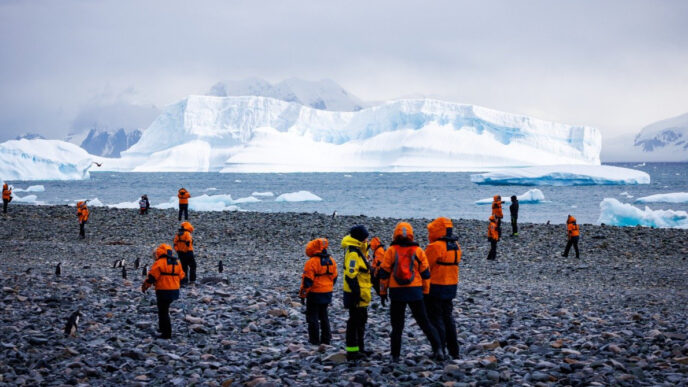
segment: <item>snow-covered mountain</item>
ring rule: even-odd
[[[357,111],[362,109],[366,104],[349,93],[334,81],[327,79],[316,81],[310,81],[294,78],[285,80],[274,85],[260,78],[249,78],[244,80],[219,82],[212,86],[208,95],[224,97],[229,96],[257,96],[268,97],[299,104],[322,110],[341,111]]]
[[[45,139],[45,137],[39,134],[35,133],[25,133],[16,137],[15,140],[28,139],[26,140],[41,139]]]
[[[644,157],[643,161],[688,161],[688,113],[680,116],[657,122],[643,128],[635,138],[634,143],[634,147],[641,152]]]
[[[123,153],[120,162],[110,162],[103,168],[139,171],[214,171],[237,172],[334,171],[464,171],[496,167],[571,164],[600,164],[601,137],[598,130],[591,127],[566,125],[474,106],[428,99],[390,101],[354,112],[325,111],[273,98],[245,96],[239,97],[190,96],[180,102],[167,107],[143,134],[139,142]]]
[[[90,154],[105,157],[110,157],[119,158],[121,152],[128,149],[138,141],[142,135],[142,131],[137,129],[127,131],[121,128],[117,130],[112,131],[97,129],[93,129],[79,133],[68,135],[64,140],[79,146],[85,150]]]

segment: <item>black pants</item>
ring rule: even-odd
[[[455,358],[458,357],[459,349],[457,338],[456,325],[453,316],[453,299],[441,299],[430,296],[425,296],[425,305],[430,322],[437,332],[441,348],[446,348],[450,356]]]
[[[489,260],[493,260],[496,259],[497,249],[497,240],[493,239],[489,239],[490,245],[490,251],[489,251],[487,259]]]
[[[306,319],[308,326],[309,342],[312,344],[330,344],[331,338],[331,333],[328,312],[328,308],[329,304],[319,304],[315,302],[309,297],[306,304]]]
[[[3,213],[7,213],[7,209],[9,201],[7,199],[3,199]]]
[[[496,218],[497,228],[496,227],[498,235],[501,239],[502,231],[501,225],[502,221],[502,218]]]
[[[431,325],[426,312],[423,300],[407,302],[401,301],[391,301],[390,306],[390,313],[392,329],[391,338],[391,354],[393,358],[399,358],[401,350],[401,342],[405,321],[405,312],[407,304],[410,307],[412,315],[416,322],[430,342],[433,351],[438,350],[440,345],[437,330]]]
[[[517,218],[513,217],[511,217],[512,233],[512,235],[518,234],[518,229]]]
[[[365,327],[368,318],[367,307],[353,307],[349,309],[349,319],[347,320],[346,331],[346,348],[347,352],[357,352],[365,350],[365,344],[364,340],[365,332]]]
[[[171,322],[169,312],[170,305],[173,300],[165,298],[158,297],[157,302],[159,322],[159,329],[161,333],[161,338],[171,338]]]
[[[181,283],[187,283],[196,281],[196,263],[193,251],[189,252],[178,252],[178,254],[181,264],[183,270],[185,274],[185,276]]]
[[[85,226],[86,222],[84,221],[85,222],[80,222],[80,231],[79,235],[81,238],[85,238]]]
[[[572,245],[573,245],[576,254],[576,258],[579,258],[579,251],[578,244],[579,238],[580,237],[576,236],[575,237],[571,237],[568,241],[563,254],[564,257],[568,257],[569,251]]]
[[[188,204],[179,204],[179,211],[178,220],[180,220],[181,222],[182,216],[183,213],[185,220],[188,220]]]

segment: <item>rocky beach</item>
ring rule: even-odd
[[[141,293],[142,272],[132,266],[137,257],[150,268],[153,248],[161,243],[170,243],[178,226],[176,210],[154,210],[142,217],[134,210],[92,208],[85,241],[79,239],[75,207],[13,205],[1,219],[3,231],[0,235],[1,318],[0,333],[0,385],[208,385],[215,386],[324,385],[687,385],[688,375],[688,230],[613,227],[581,224],[581,259],[560,257],[566,241],[564,225],[521,224],[519,237],[509,237],[506,223],[496,262],[487,261],[486,221],[453,219],[463,252],[458,298],[454,302],[461,358],[438,363],[429,360],[430,346],[409,315],[404,333],[401,362],[389,362],[389,314],[374,295],[365,336],[374,355],[354,365],[345,363],[344,335],[347,312],[342,308],[341,279],[337,284],[330,315],[333,332],[332,346],[308,345],[304,309],[297,298],[306,242],[319,236],[330,239],[330,252],[341,266],[343,255],[339,242],[353,224],[364,224],[388,246],[397,219],[305,213],[190,212],[199,277],[196,286],[183,288],[180,299],[172,304],[173,340],[155,339],[157,316],[154,292]],[[84,314],[75,337],[65,337],[63,330],[68,317],[78,309]],[[428,219],[411,219],[418,243],[426,247]],[[126,259],[127,279],[112,264],[117,259]],[[62,275],[55,276],[57,262],[62,262]],[[224,273],[217,273],[218,260],[224,263]]]

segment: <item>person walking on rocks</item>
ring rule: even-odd
[[[349,234],[342,239],[341,246],[345,249],[343,290],[344,294],[344,306],[349,312],[346,328],[346,353],[348,361],[355,361],[372,353],[365,350],[365,327],[368,317],[367,309],[371,299],[371,268],[367,258],[367,239],[370,232],[362,225],[356,225],[350,229]]]
[[[150,207],[150,204],[148,198],[146,194],[144,194],[139,201],[140,214],[143,215],[147,214]]]
[[[451,220],[445,217],[439,217],[427,225],[430,244],[425,249],[431,274],[430,279],[430,292],[425,298],[426,309],[431,323],[437,331],[442,349],[446,349],[449,355],[456,360],[460,356],[455,323],[453,316],[453,299],[456,297],[459,279],[459,265],[462,253],[457,237],[453,235],[453,224]]]
[[[179,299],[180,282],[185,276],[185,272],[181,269],[179,261],[173,254],[172,247],[166,244],[160,244],[153,252],[153,256],[155,261],[148,273],[147,277],[142,284],[141,289],[144,294],[153,284],[155,288],[158,310],[160,338],[166,339],[170,339],[172,331],[169,310],[170,304],[175,300]]]
[[[416,322],[430,342],[433,351],[432,358],[436,360],[443,360],[444,358],[440,350],[440,344],[437,331],[429,321],[423,299],[423,280],[429,280],[431,275],[427,258],[424,252],[414,240],[413,228],[406,222],[401,222],[396,225],[393,235],[393,241],[385,253],[380,269],[381,290],[382,304],[386,301],[388,291],[390,300],[390,317],[392,329],[391,338],[391,351],[392,361],[396,362],[400,359],[402,334],[404,327],[406,306],[408,305]]]
[[[494,216],[496,220],[497,232],[500,238],[501,236],[501,223],[503,216],[502,206],[503,202],[500,195],[496,195],[493,197],[492,210],[492,216]]]
[[[518,217],[519,205],[518,201],[517,196],[513,195],[511,197],[511,203],[509,207],[511,220],[512,230],[512,236],[518,236],[518,223],[517,225]]]
[[[85,226],[88,220],[90,213],[87,207],[87,200],[85,201],[79,201],[77,204],[77,214],[80,227],[79,235],[81,239],[85,239]]]
[[[580,234],[579,227],[576,222],[576,218],[571,215],[568,215],[567,222],[567,237],[568,241],[564,251],[562,255],[564,257],[568,257],[569,251],[572,245],[573,246],[576,254],[576,258],[580,258],[579,253],[578,243]]]
[[[179,207],[179,212],[178,219],[180,222],[182,218],[182,214],[184,215],[184,219],[188,221],[188,201],[191,196],[188,191],[184,188],[182,188],[178,191]]]
[[[182,222],[173,242],[174,248],[178,255],[183,270],[186,275],[181,285],[185,285],[189,283],[194,284],[196,279],[196,263],[193,248],[193,239],[191,234],[194,230],[193,226],[188,221]]]
[[[380,285],[379,272],[380,266],[384,257],[385,251],[384,246],[379,238],[380,237],[373,237],[370,241],[369,248],[372,252],[372,256],[371,267],[372,271],[371,275],[372,285],[375,290],[377,295],[380,296]]]
[[[12,198],[12,189],[10,188],[9,187],[7,183],[4,183],[3,186],[2,191],[3,209],[3,213],[7,213],[8,204],[11,202]]]
[[[490,216],[489,221],[487,235],[488,240],[490,243],[490,250],[487,259],[490,260],[496,260],[497,250],[497,243],[500,238],[498,231],[497,221],[494,216]]]
[[[323,344],[329,345],[331,341],[331,332],[328,314],[328,307],[332,301],[333,287],[337,279],[337,264],[327,251],[329,243],[325,237],[310,241],[306,246],[305,252],[309,258],[305,263],[299,295],[302,304],[306,304],[306,319],[308,327],[309,342],[314,345]]]

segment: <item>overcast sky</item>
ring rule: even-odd
[[[0,141],[25,132],[37,132],[48,137],[63,137],[79,119],[101,107],[131,105],[163,107],[193,93],[205,93],[215,81],[259,76],[273,82],[292,77],[315,80],[329,77],[363,100],[381,100],[419,94],[572,124],[598,126],[606,138],[634,134],[646,124],[688,112],[688,1],[432,1],[96,1],[86,0],[36,1],[0,1]]]

